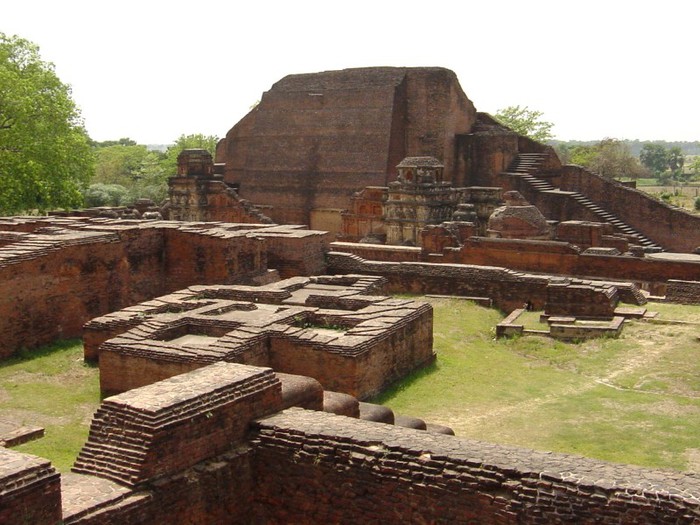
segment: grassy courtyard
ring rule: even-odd
[[[698,325],[628,323],[619,339],[603,339],[574,344],[558,342],[545,337],[528,336],[507,340],[495,340],[492,328],[500,319],[499,313],[464,301],[445,299],[428,299],[435,308],[434,347],[438,357],[435,365],[410,377],[377,399],[397,412],[450,426],[461,436],[481,440],[576,454],[607,460],[653,467],[668,467],[680,470],[700,470],[700,349]],[[660,313],[660,319],[679,319],[691,323],[700,322],[700,308],[650,303],[649,308]]]
[[[84,365],[82,340],[72,340],[59,342],[31,352],[27,352],[0,363],[0,423],[30,426],[40,426],[45,428],[45,437],[16,447],[13,449],[50,459],[59,470],[64,472],[69,470],[88,434],[89,425],[93,414],[99,405],[100,400],[98,368]]]
[[[700,308],[650,303],[649,310],[660,312],[660,320],[684,320],[687,324],[658,324],[635,322],[627,324],[620,339],[604,339],[576,344],[563,343],[535,335],[506,340],[494,340],[495,326],[503,315],[462,300],[418,298],[432,302],[435,310],[434,348],[439,357],[435,364],[412,375],[377,399],[400,413],[453,427],[459,436],[481,440],[577,454],[619,462],[681,470],[700,470],[700,324]],[[0,363],[0,421],[46,427],[46,437],[15,449],[51,459],[59,469],[67,472],[86,437],[91,416],[99,403],[98,369],[83,365],[81,341],[66,341]],[[539,321],[534,313],[526,322],[534,329]]]

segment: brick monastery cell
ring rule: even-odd
[[[86,360],[99,362],[104,399],[91,424],[90,432],[71,473],[58,474],[49,461],[0,447],[0,523],[87,525],[282,523],[462,523],[507,524],[590,523],[700,523],[700,475],[647,469],[461,439],[447,429],[361,401],[433,359],[432,308],[421,301],[388,297],[389,293],[430,293],[469,296],[512,313],[528,304],[558,319],[568,315],[608,319],[619,328],[618,301],[641,307],[652,294],[671,302],[700,304],[700,260],[689,253],[700,245],[700,220],[577,166],[563,166],[551,148],[522,137],[475,109],[452,72],[441,68],[364,68],[284,77],[219,143],[215,157],[202,149],[182,152],[166,207],[146,212],[95,210],[50,217],[0,218],[0,295],[1,357],[58,339],[84,335]],[[513,313],[500,329],[516,329]]]

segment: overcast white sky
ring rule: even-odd
[[[288,74],[370,66],[440,66],[455,70],[463,89],[479,111],[493,112],[509,105],[526,106],[543,112],[557,138],[588,140],[610,138],[700,141],[700,101],[698,79],[700,1],[643,2],[622,0],[551,1],[543,0],[431,0],[275,1],[199,0],[190,2],[151,0],[109,2],[68,0],[5,1],[0,12],[0,32],[19,35],[39,45],[43,59],[54,63],[61,81],[70,84],[91,138],[101,140],[129,137],[143,144],[170,143],[182,134],[201,133],[222,137],[275,82]]]

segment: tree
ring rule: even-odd
[[[92,185],[85,190],[85,197],[90,203],[103,202],[113,205],[128,205],[140,198],[148,198],[159,204],[168,195],[168,178],[177,173],[177,157],[184,148],[202,148],[214,153],[218,138],[201,134],[181,135],[165,152],[151,151],[144,145],[139,145],[127,138],[94,143],[97,162]],[[125,194],[108,192],[106,188],[117,185],[125,189]]]
[[[108,206],[118,206],[127,203],[125,202],[128,198],[128,191],[123,185],[96,183],[89,186],[85,192],[85,205],[89,207]]]
[[[642,148],[639,156],[640,162],[652,172],[656,177],[662,174],[668,169],[668,150],[663,146],[659,144],[645,144]]]
[[[607,178],[638,178],[644,176],[646,172],[636,157],[632,155],[627,144],[617,139],[607,138],[591,146],[578,145],[568,149],[569,162],[581,165]]]
[[[127,137],[116,140],[111,140],[103,141],[99,142],[91,141],[91,145],[95,147],[106,147],[119,145],[124,146],[133,146],[137,145],[137,142]]]
[[[117,145],[102,146],[95,149],[96,162],[95,171],[93,183],[117,184],[129,186],[136,181],[142,171],[142,165],[149,152],[145,145]],[[104,143],[110,143],[116,141],[107,141]]]
[[[651,170],[661,183],[665,184],[674,181],[684,183],[692,174],[692,170],[688,173],[684,172],[685,157],[679,145],[667,148],[659,144],[645,144],[640,153],[640,161]]]
[[[691,156],[688,167],[692,178],[696,178],[700,177],[700,156]]]
[[[96,144],[95,152],[96,158],[95,174],[91,185],[85,192],[86,202],[96,206],[95,202],[102,200],[111,205],[128,205],[140,198],[148,198],[157,203],[163,200],[167,195],[167,181],[168,175],[162,164],[165,160],[165,154],[158,151],[151,151],[144,145],[139,145],[129,139],[121,139],[117,141],[106,141]],[[114,184],[124,188],[124,195],[120,195],[118,200],[114,198],[115,192],[109,193],[109,198],[105,199],[105,186],[114,186]]]
[[[80,190],[86,186],[93,168],[93,159],[88,137],[83,127],[79,111],[71,97],[70,87],[61,82],[55,73],[53,65],[41,60],[38,47],[25,39],[0,33],[0,215],[82,205],[83,198]]]
[[[498,110],[494,115],[497,120],[515,132],[528,137],[539,142],[545,142],[553,138],[552,129],[555,124],[542,120],[543,113],[536,110],[530,110],[527,106],[521,107],[517,105],[508,107]]]
[[[161,165],[169,176],[175,175],[177,171],[177,156],[185,149],[205,149],[213,156],[215,155],[216,147],[219,140],[216,136],[200,134],[183,135],[176,140],[174,144],[168,147],[165,153],[165,159]]]

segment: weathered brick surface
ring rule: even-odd
[[[387,187],[375,186],[363,188],[351,196],[348,209],[341,212],[341,230],[338,237],[343,241],[352,242],[357,242],[370,235],[382,240],[386,239],[386,228],[382,218],[383,202],[386,197]]]
[[[169,220],[192,221],[218,221],[239,223],[267,224],[273,221],[252,205],[239,197],[235,190],[222,181],[220,176],[206,178],[186,176],[184,177],[173,177],[169,179],[169,199],[168,216]]]
[[[281,383],[271,370],[220,362],[203,369],[105,400],[93,423],[89,439],[75,466],[79,474],[67,474],[63,492],[63,518],[66,525],[131,525],[151,523],[219,525],[243,523],[440,523],[529,524],[574,523],[632,524],[645,523],[692,524],[700,521],[700,476],[617,465],[579,457],[483,443],[405,427],[425,427],[422,421],[396,416],[402,427],[300,408],[283,409]],[[0,515],[5,523],[59,524],[61,504],[58,476],[45,460],[0,449]],[[348,397],[326,394],[327,404],[334,397],[333,410],[357,414],[357,402]],[[359,406],[359,416],[367,415],[366,407]]]
[[[607,179],[578,166],[566,166],[561,177],[561,189],[569,191],[576,191],[584,194],[620,218],[625,222],[668,250],[679,252],[690,253],[700,245],[700,217],[652,198],[641,191],[626,186],[616,181]]]
[[[312,228],[327,229],[334,224],[310,223],[313,209],[348,209],[351,195],[367,186],[384,186],[392,179],[395,166],[407,155],[429,155],[443,160],[448,178],[454,172],[455,135],[469,132],[475,119],[474,107],[464,94],[453,72],[441,68],[366,68],[287,76],[274,85],[251,112],[232,128],[217,149],[217,161],[226,163],[225,181],[240,184],[239,195],[255,203],[273,206],[265,211],[277,222],[291,224],[310,224]]]
[[[552,316],[566,315],[575,317],[612,319],[620,298],[616,286],[600,284],[596,285],[590,284],[550,283],[547,288],[547,295],[545,309],[545,315]]]
[[[216,364],[105,399],[93,418],[88,441],[81,451],[73,468],[75,472],[95,475],[130,485],[139,485],[153,479],[178,473],[206,459],[223,453],[244,437],[251,419],[279,410],[282,400],[280,383],[271,370],[227,363]]]
[[[60,478],[58,472],[53,468],[48,460],[13,451],[0,447],[0,523],[8,525],[57,525],[61,519],[61,495]]]
[[[250,281],[266,274],[269,260],[279,263],[285,276],[321,271],[325,264],[323,256],[330,234],[289,227],[216,223],[180,223],[164,221],[130,221],[82,218],[55,218],[19,219],[0,220],[0,234],[6,241],[0,249],[0,281],[3,291],[0,301],[0,325],[5,336],[0,342],[0,356],[7,356],[22,347],[29,348],[61,338],[76,337],[81,334],[82,325],[91,318],[192,284],[223,283]]]
[[[700,520],[700,478],[692,475],[643,469],[569,456],[488,444],[308,411],[291,409],[257,423],[258,431],[254,442],[256,471],[254,497],[254,519],[267,523],[309,522],[314,523],[461,523],[504,524],[597,523],[616,524],[649,523],[692,524]]]
[[[700,281],[695,280],[691,281],[675,280],[669,280],[666,289],[666,301],[687,304],[700,304]]]
[[[325,389],[343,392],[362,398],[376,394],[384,387],[432,360],[432,308],[425,303],[372,295],[387,282],[384,278],[343,275],[290,279],[262,286],[196,286],[95,319],[86,325],[86,355],[96,357],[99,351],[94,345],[100,343],[100,382],[103,393],[116,393],[141,386],[218,361],[240,362],[260,366],[270,366],[277,371],[311,377],[319,381]]]
[[[600,279],[608,281],[625,281],[637,283],[659,295],[655,290],[665,290],[667,281],[672,280],[696,281],[700,272],[700,263],[691,256],[662,257],[655,254],[639,257],[593,253],[584,253],[576,246],[565,242],[471,237],[459,248],[447,248],[440,254],[425,253],[416,248],[337,242],[331,243],[330,250],[354,254],[364,259],[377,261],[406,262],[427,262],[445,264],[496,266],[524,272],[532,272]],[[361,271],[355,267],[354,272]],[[606,241],[607,245],[615,245]]]
[[[388,290],[402,293],[431,294],[488,297],[492,299],[494,305],[503,310],[509,312],[528,303],[535,309],[544,309],[548,297],[547,288],[554,281],[564,282],[568,285],[610,287],[614,289],[621,299],[632,304],[643,304],[646,300],[635,286],[629,283],[611,283],[569,279],[563,280],[547,275],[540,275],[518,272],[499,267],[453,264],[418,263],[410,262],[396,263],[365,260],[353,254],[334,252],[330,252],[327,257],[330,270],[342,273],[363,273],[369,275],[381,275],[388,279]]]
[[[63,506],[63,525],[86,525],[90,524],[111,525],[145,523],[149,522],[153,513],[153,493],[147,490],[137,491],[110,480],[91,476],[72,473],[67,473],[61,475],[61,487]]]

